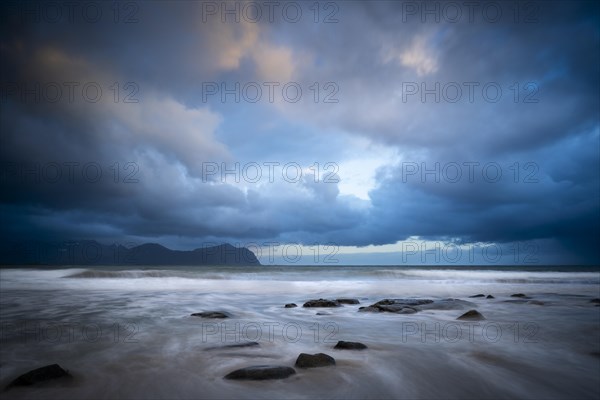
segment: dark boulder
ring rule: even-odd
[[[63,369],[57,364],[53,364],[38,368],[30,371],[20,376],[11,382],[7,387],[7,389],[16,386],[28,386],[47,381],[71,376],[68,371]]]
[[[301,353],[298,357],[296,361],[295,366],[299,368],[313,368],[334,365],[336,364],[334,358],[326,354],[320,353],[312,355],[304,353]]]
[[[419,307],[425,305],[433,303],[433,300],[425,299],[384,299],[373,304],[367,307],[360,307],[358,311],[365,312],[387,312],[403,314],[411,314],[420,310]]]
[[[340,298],[335,300],[341,304],[355,305],[360,303],[358,299],[350,298]]]
[[[356,350],[360,350],[367,349],[367,347],[365,344],[358,342],[338,341],[338,342],[334,347],[334,349],[339,349]]]
[[[488,299],[494,299],[495,297],[491,295],[489,295],[485,298]]]
[[[310,300],[304,303],[303,307],[341,307],[340,303],[334,300],[319,299],[317,300]]]
[[[284,366],[258,365],[260,366],[252,366],[236,370],[226,375],[223,379],[246,380],[257,380],[280,379],[286,378],[296,373],[294,369],[290,367]]]
[[[209,312],[204,312],[194,313],[190,315],[192,316],[206,318],[220,319],[229,318],[229,314],[223,312],[213,311],[207,311]]]
[[[485,319],[482,314],[481,314],[476,310],[470,310],[465,313],[457,318],[457,320],[485,320]]]
[[[522,293],[516,293],[518,294],[513,294],[509,297],[522,298],[529,298],[528,296]]]
[[[294,303],[288,303],[287,305],[286,303],[284,307],[287,308],[294,308],[298,306]]]
[[[590,300],[591,303],[600,304],[600,298],[595,298],[593,299]]]
[[[486,296],[483,294],[479,294],[475,295],[469,296],[469,298],[481,298]]]

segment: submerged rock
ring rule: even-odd
[[[379,311],[384,312],[399,313],[406,306],[399,304],[396,305],[394,304],[390,305],[387,305],[371,306],[377,308]]]
[[[258,366],[251,366],[233,371],[225,376],[224,379],[245,380],[257,380],[280,379],[286,378],[296,373],[296,372],[293,368],[284,366],[260,365]]]
[[[190,315],[192,316],[204,318],[212,318],[219,319],[230,318],[229,314],[223,312],[213,311],[207,311],[209,312],[204,312],[194,313]]]
[[[360,303],[358,299],[350,298],[340,298],[336,299],[336,301],[341,304],[355,305]]]
[[[312,355],[304,353],[301,353],[298,357],[296,361],[295,366],[299,368],[312,368],[328,366],[335,365],[336,363],[334,358],[326,354],[320,353]]]
[[[484,316],[481,314],[476,310],[470,310],[465,313],[457,318],[457,320],[485,320]]]
[[[325,312],[317,312],[316,315],[321,316],[332,315],[331,313]]]
[[[448,298],[434,301],[430,303],[424,304],[413,308],[419,310],[460,310],[473,307],[475,304],[471,302],[459,299]]]
[[[398,312],[401,314],[413,314],[417,312],[417,310],[411,307],[404,307]]]
[[[516,293],[518,294],[513,294],[509,297],[524,298],[530,298],[530,297],[522,293]]]
[[[334,300],[320,299],[316,300],[310,300],[304,303],[303,307],[341,307],[340,303]]]
[[[287,308],[294,308],[298,306],[294,303],[288,303],[287,305],[286,303],[284,307]]]
[[[591,299],[590,301],[591,303],[600,304],[600,298],[594,298],[596,299]]]
[[[365,344],[358,342],[338,341],[338,342],[334,347],[334,349],[339,349],[358,350],[366,349],[368,348]]]
[[[261,345],[257,342],[250,341],[252,342],[247,342],[230,344],[221,346],[218,346],[206,348],[206,350],[224,349],[233,348],[238,348],[253,347]]]
[[[533,300],[529,301],[528,300],[528,304],[539,305],[545,305],[545,303],[541,301]]]
[[[469,296],[469,298],[478,298],[485,297],[485,295],[483,294],[479,294],[475,295]]]
[[[494,299],[495,297],[491,295],[489,295],[485,298],[488,299]]]
[[[433,303],[433,300],[427,299],[384,299],[372,305],[375,306],[400,305],[409,306],[418,306]]]
[[[16,386],[28,386],[36,384],[42,382],[56,379],[71,376],[68,371],[63,369],[57,364],[52,364],[43,367],[32,370],[20,376],[11,382],[7,387],[7,389]]]

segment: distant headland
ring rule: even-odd
[[[98,265],[115,266],[119,265],[170,266],[198,266],[219,265],[228,266],[261,265],[254,253],[246,247],[236,247],[228,243],[198,248],[189,251],[173,250],[156,243],[147,243],[135,246],[127,247],[115,244],[109,245],[102,244],[94,240],[82,240],[80,241],[64,241],[59,243],[35,242],[7,245],[2,246],[0,253],[0,265]]]

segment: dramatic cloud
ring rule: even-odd
[[[117,11],[106,3],[97,3],[103,14],[93,21],[79,10],[71,17],[65,8],[60,19],[45,11],[46,3],[7,3],[2,5],[0,50],[2,57],[0,139],[2,236],[4,241],[94,239],[110,242],[159,242],[175,248],[195,248],[204,242],[338,244],[365,263],[376,262],[377,247],[414,239],[478,245],[538,242],[546,263],[600,263],[597,245],[600,238],[599,5],[589,2],[492,3],[498,8],[457,4],[459,15],[443,1],[426,13],[421,2],[321,2],[318,4],[283,2],[271,12],[259,2],[129,2]]]

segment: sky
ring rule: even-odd
[[[135,1],[113,2],[8,2],[2,2],[0,30],[1,73],[0,102],[1,242],[90,240],[129,246],[151,242],[182,251],[225,242],[251,248],[265,264],[600,264],[600,51],[600,6],[594,1],[484,2],[341,1],[305,2]]]

